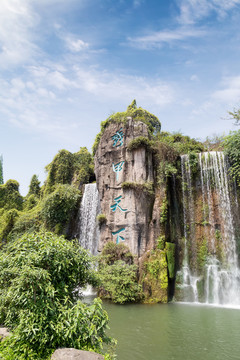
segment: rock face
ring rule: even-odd
[[[4,327],[0,327],[0,340],[1,340],[6,337],[11,335],[8,330],[8,329]]]
[[[79,350],[72,348],[61,348],[63,349],[59,349],[54,352],[51,358],[53,360],[104,360],[104,357],[101,355],[96,353],[85,351]]]
[[[105,130],[101,138],[95,157],[95,171],[98,190],[100,195],[101,209],[101,213],[106,216],[106,223],[101,226],[101,231],[99,249],[101,251],[105,244],[110,241],[119,243],[124,242],[130,249],[133,254],[140,258],[146,250],[150,239],[149,232],[149,227],[154,199],[152,191],[154,177],[152,152],[146,149],[143,145],[132,150],[128,150],[128,146],[132,140],[141,137],[149,138],[147,125],[139,121],[134,121],[129,117],[127,123],[111,123]]]

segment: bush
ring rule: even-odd
[[[143,193],[146,195],[151,196],[155,195],[154,194],[154,189],[153,182],[138,183],[134,182],[123,182],[121,185],[122,189],[127,190],[131,189],[135,191],[135,192],[140,194]]]
[[[141,108],[141,107],[137,108],[136,101],[137,100],[133,100],[133,102],[128,106],[127,111],[123,112],[119,112],[114,114],[109,117],[104,121],[101,124],[101,130],[99,134],[97,134],[92,150],[94,155],[96,152],[103,133],[106,128],[112,123],[119,123],[126,124],[128,120],[128,117],[130,117],[135,121],[140,121],[146,124],[148,128],[149,134],[154,135],[158,134],[160,132],[161,128],[161,124],[159,120],[156,116]]]
[[[29,191],[27,196],[35,195],[33,196],[38,197],[40,196],[40,181],[38,179],[37,175],[34,174],[32,177],[29,187]]]
[[[109,241],[105,246],[99,258],[99,280],[100,284],[99,289],[99,295],[103,298],[111,299],[115,303],[135,302],[141,300],[142,289],[140,285],[138,285],[137,273],[138,269],[137,265],[133,265],[133,256],[130,252],[128,247],[122,243],[118,244]]]
[[[105,214],[98,214],[97,217],[97,221],[100,227],[104,224],[106,224],[107,220],[107,218]]]
[[[148,139],[149,138],[142,136],[140,136],[130,141],[127,147],[129,149],[127,150],[133,151],[131,150],[137,149],[141,147],[143,147],[147,149],[149,151],[153,151],[153,142]]]
[[[8,180],[4,185],[0,185],[0,208],[3,208],[7,210],[15,208],[15,209],[20,210],[22,209],[23,203],[23,197],[20,195],[19,190],[19,183],[15,180]]]
[[[100,264],[112,265],[115,261],[120,260],[124,261],[127,264],[133,264],[133,256],[130,251],[128,247],[122,243],[117,244],[113,242],[108,242],[105,246],[99,258]]]
[[[118,303],[122,304],[128,302],[135,302],[140,300],[142,288],[137,282],[137,271],[138,267],[135,265],[128,265],[123,261],[119,260],[110,265],[106,265],[100,268],[99,273],[99,277],[101,285],[99,291],[101,297],[111,299],[114,303]]]
[[[66,150],[60,150],[58,154],[54,158],[52,162],[46,166],[46,170],[48,171],[48,175],[46,183],[43,190],[46,194],[53,192],[57,184],[70,184],[73,182],[78,188],[78,186],[89,182],[91,178],[94,178],[94,172],[93,157],[88,151],[86,147],[82,147],[78,153],[72,153]]]
[[[0,254],[0,321],[12,331],[13,335],[2,343],[0,347],[0,357],[4,359],[47,359],[54,350],[59,347],[73,347],[86,350],[101,351],[103,343],[108,343],[112,340],[106,336],[105,331],[107,327],[108,319],[107,313],[102,309],[101,302],[97,299],[91,307],[81,303],[77,297],[77,287],[84,287],[88,283],[95,285],[96,281],[92,268],[92,263],[88,253],[77,244],[66,241],[63,237],[58,237],[50,233],[36,233],[31,235],[25,235],[19,239],[8,244]]]
[[[19,216],[19,212],[15,209],[11,209],[11,210],[3,212],[0,223],[0,241],[2,242],[6,242],[8,239],[9,234],[12,230],[14,227],[15,223],[17,220]]]

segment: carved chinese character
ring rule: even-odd
[[[126,239],[118,234],[125,230],[125,228],[122,228],[117,231],[115,232],[112,232],[112,235],[117,235],[116,244],[119,244],[120,241],[126,241],[124,240]]]
[[[124,133],[123,135],[122,127],[120,130],[115,133],[112,137],[113,142],[114,140],[113,144],[113,147],[116,147],[114,146],[118,147],[123,145],[123,139],[124,141],[123,137]]]
[[[121,203],[122,195],[119,196],[115,198],[114,199],[115,204],[111,205],[110,204],[110,208],[111,208],[114,213],[118,207],[120,210],[120,211],[124,212],[128,210],[126,209],[121,209],[123,208],[119,205],[120,201]]]
[[[116,164],[112,163],[114,173],[115,171],[116,173],[116,180],[118,180],[118,177],[119,173],[122,169],[124,162],[125,161],[122,161],[118,163],[115,165]]]

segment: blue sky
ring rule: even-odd
[[[237,129],[228,118],[228,111],[240,107],[240,0],[52,0],[1,0],[0,7],[0,126],[1,131],[0,152],[3,156],[4,180],[12,178],[19,181],[22,194],[26,194],[32,175],[36,173],[43,184],[46,176],[44,169],[58,151],[64,148],[75,153],[82,145],[91,149],[95,136],[99,131],[101,122],[114,112],[124,111],[135,97],[137,104],[158,116],[164,131],[178,131],[199,139]]]

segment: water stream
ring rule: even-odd
[[[97,189],[96,182],[91,184],[86,184],[85,187],[83,196],[80,208],[79,233],[79,242],[82,247],[90,251],[91,255],[97,255],[99,236],[100,236],[99,229],[96,218],[100,211],[100,205],[99,194]]]

